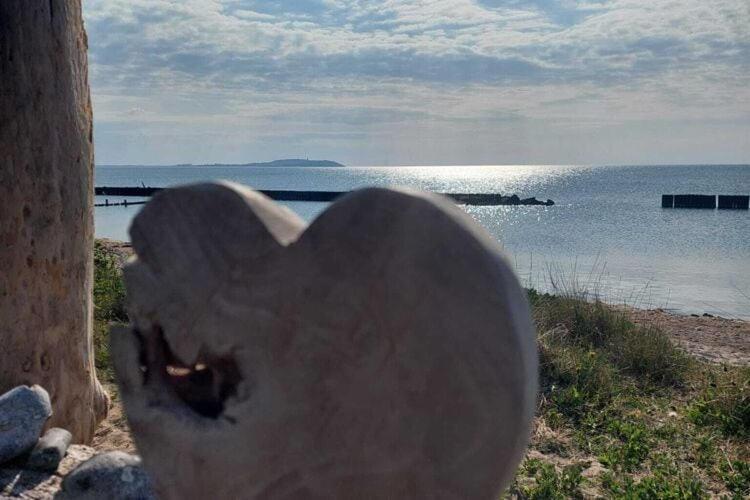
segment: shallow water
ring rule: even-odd
[[[708,313],[750,319],[750,212],[744,211],[660,209],[660,196],[669,193],[750,194],[750,166],[641,166],[633,167],[543,166],[372,167],[342,168],[269,168],[181,166],[177,167],[99,166],[96,170],[96,186],[164,186],[215,179],[227,179],[262,189],[343,190],[372,185],[399,185],[444,192],[496,192],[556,201],[554,207],[463,207],[503,245],[523,282],[541,289],[580,286],[596,291],[610,300],[645,307],[663,307],[687,313]],[[132,207],[105,207],[96,209],[96,235],[127,240],[127,227],[140,206]],[[286,204],[307,220],[312,220],[327,204],[292,202]]]

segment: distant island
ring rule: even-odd
[[[344,167],[344,165],[335,161],[327,160],[292,159],[281,159],[265,162],[258,162],[238,164],[220,164],[220,163],[201,165],[199,166],[233,166],[256,167]]]

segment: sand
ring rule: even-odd
[[[677,345],[693,356],[702,360],[713,363],[737,365],[750,365],[750,322],[742,320],[730,319],[707,315],[701,316],[676,314],[660,309],[647,310],[631,308],[626,308],[632,320],[638,324],[656,326],[668,334]]]

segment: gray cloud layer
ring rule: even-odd
[[[96,117],[97,154],[100,162],[244,161],[305,153],[361,164],[384,161],[422,163],[745,161],[750,157],[750,75],[750,5],[745,0],[615,1],[469,0],[376,1],[352,0],[252,1],[87,0],[85,6]],[[640,152],[631,150],[641,140]]]

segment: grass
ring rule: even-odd
[[[629,320],[627,312],[580,293],[545,295],[528,290],[538,334],[541,379],[539,404],[531,447],[507,496],[526,498],[563,498],[594,497],[638,499],[748,498],[750,491],[750,368],[712,365],[691,358],[675,347],[667,335],[654,326],[638,326]]]
[[[568,291],[555,296],[528,291],[538,335],[541,374],[539,403],[531,445],[506,497],[537,499],[586,498],[599,497],[621,499],[694,499],[714,497],[737,499],[750,497],[750,367],[715,366],[691,358],[675,347],[666,334],[655,327],[637,326],[629,320],[626,312],[603,303],[584,293]],[[122,275],[116,256],[98,243],[95,249],[95,318],[94,339],[97,370],[102,381],[113,381],[108,349],[108,323],[127,321]]]
[[[521,468],[521,473],[534,478],[534,484],[519,487],[519,492],[523,497],[531,499],[554,499],[583,498],[579,489],[584,479],[580,473],[588,464],[580,463],[565,466],[559,473],[553,464],[534,458],[525,461]]]
[[[712,426],[720,429],[724,436],[737,436],[750,440],[750,368],[742,370],[726,370],[722,372],[706,371],[704,375],[708,383],[704,385],[703,389],[689,409],[688,416],[695,424],[702,426]]]
[[[109,328],[112,323],[128,321],[125,305],[125,289],[122,277],[122,269],[118,261],[118,257],[96,240],[94,250],[94,284],[93,288],[94,310],[94,319],[93,338],[95,361],[98,376],[101,381],[109,383],[114,382],[114,375],[109,352]]]

